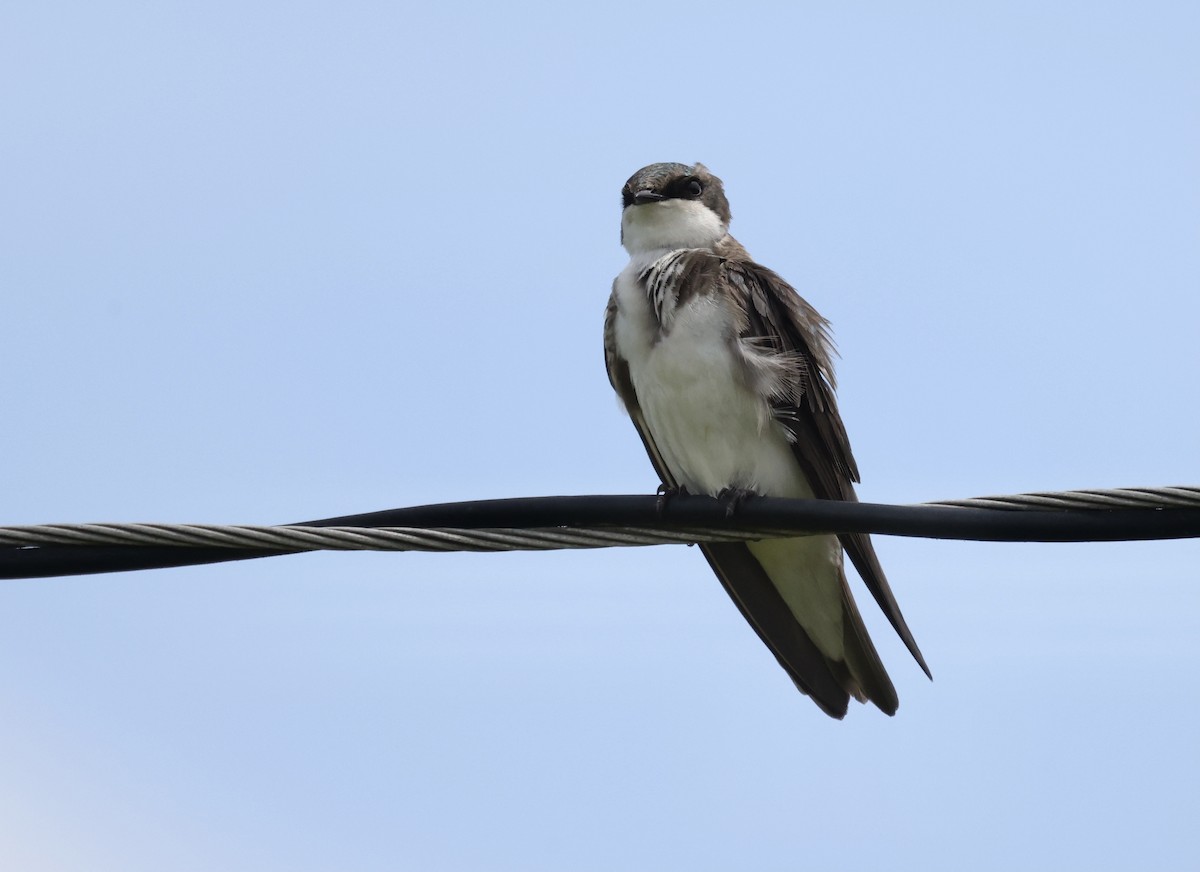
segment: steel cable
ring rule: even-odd
[[[757,497],[743,501],[731,515],[723,500],[684,494],[664,500],[651,496],[568,496],[490,500],[413,507],[276,526],[142,523],[55,524],[0,527],[0,578],[29,578],[201,564],[322,550],[431,551],[545,550],[748,540],[819,533],[861,532],[980,541],[1117,541],[1200,537],[1200,487],[1176,486],[1019,494],[899,506],[878,504]]]

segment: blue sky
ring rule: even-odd
[[[657,482],[603,374],[600,323],[612,276],[620,269],[619,186],[649,162],[702,160],[727,182],[737,237],[832,320],[841,353],[840,400],[870,501],[895,503],[1035,490],[1196,482],[1200,421],[1195,402],[1200,280],[1200,12],[1187,3],[667,4],[174,4],[11,3],[0,13],[2,380],[0,524],[107,520],[273,523],[429,502],[522,495],[650,492]],[[902,698],[894,720],[860,706],[836,724],[795,691],[691,548],[520,555],[317,555],[125,575],[3,583],[0,603],[0,868],[30,870],[901,869],[1185,869],[1196,863],[1195,785],[1200,773],[1200,595],[1197,542],[1084,545],[985,544],[878,538],[877,548],[936,680],[926,681],[870,602],[863,609]]]

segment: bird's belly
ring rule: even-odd
[[[671,328],[664,331],[650,312],[645,293],[634,278],[646,264],[633,263],[616,281],[619,303],[614,339],[621,357],[626,361],[644,423],[658,453],[675,482],[695,493],[715,495],[727,487],[747,488],[765,496],[812,498],[813,494],[781,426],[772,418],[768,400],[747,386],[742,364],[729,337],[735,334],[731,314],[710,296],[695,297],[670,312]],[[842,549],[835,535],[752,542],[748,547],[779,590],[793,615],[827,657],[842,658]]]
[[[631,374],[647,426],[667,466],[677,482],[693,492],[714,495],[726,487],[747,488],[764,495],[811,498],[812,492],[799,467],[782,428],[771,418],[767,401],[744,384],[733,350],[724,338],[701,342],[678,324],[673,332],[661,337]]]

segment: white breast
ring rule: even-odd
[[[812,497],[783,431],[770,416],[767,399],[746,386],[743,368],[736,355],[732,315],[716,295],[693,294],[679,308],[667,300],[671,312],[663,314],[671,329],[662,335],[638,276],[665,251],[659,251],[635,256],[617,279],[618,312],[614,330],[618,353],[628,362],[631,377],[646,424],[668,468],[677,481],[695,493],[715,494],[727,487],[748,488],[767,496]]]

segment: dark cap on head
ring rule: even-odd
[[[622,189],[623,207],[638,206],[670,199],[695,200],[702,202],[715,212],[726,226],[732,218],[730,208],[724,193],[722,181],[701,164],[689,165],[678,163],[658,163],[644,167],[633,174]]]

